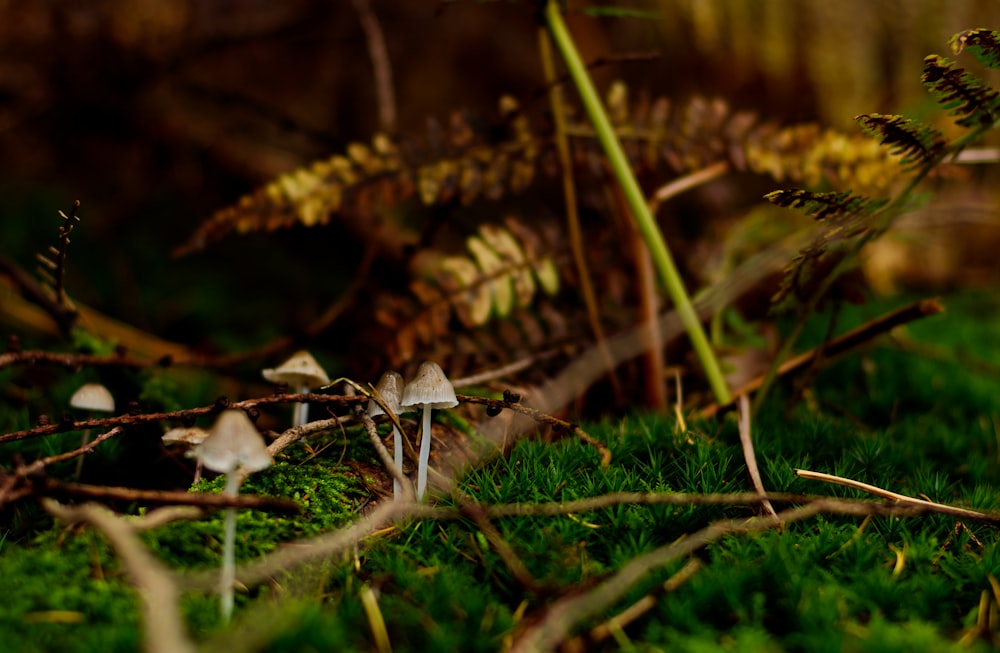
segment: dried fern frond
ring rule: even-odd
[[[836,192],[814,192],[798,189],[774,191],[765,195],[765,199],[780,207],[790,208],[798,208],[817,221],[823,221],[831,217],[863,213],[871,214],[887,204],[888,200],[883,198],[874,199],[856,195],[852,191]]]
[[[957,66],[953,61],[939,55],[930,55],[924,59],[924,69],[922,80],[926,87],[938,97],[938,103],[952,115],[958,117],[956,124],[966,127],[987,126],[995,124],[1000,117],[1000,93],[974,75]]]
[[[460,113],[453,114],[447,129],[431,120],[423,148],[409,141],[396,143],[384,135],[376,135],[371,144],[353,143],[343,153],[282,176],[209,218],[175,254],[198,250],[232,232],[245,233],[326,224],[335,215],[367,217],[415,195],[427,206],[457,201],[466,206],[482,197],[492,201],[523,191],[535,183],[540,167],[553,174],[552,140],[536,133],[512,97],[500,98],[501,129],[485,133]],[[811,186],[826,182],[838,189],[851,185],[868,191],[885,188],[900,176],[897,159],[865,138],[804,125],[781,128],[771,123],[759,123],[753,113],[732,110],[724,100],[698,97],[675,107],[665,97],[629,108],[627,88],[619,83],[612,85],[608,98],[615,126],[635,169],[653,173],[687,173],[723,161],[742,171],[746,170]],[[574,163],[602,181],[607,178],[605,160],[590,123],[568,117],[567,133],[573,140]]]
[[[411,298],[389,298],[387,307],[377,310],[376,319],[395,333],[395,344],[389,348],[401,360],[406,360],[419,348],[427,348],[440,338],[452,338],[452,318],[456,319],[466,333],[476,333],[487,324],[507,320],[536,322],[529,311],[539,300],[539,290],[547,295],[555,295],[560,289],[559,271],[552,257],[545,253],[541,236],[516,218],[508,217],[503,225],[485,224],[465,240],[466,253],[442,257],[423,277],[410,283]],[[543,330],[529,325],[522,330],[526,333],[540,334]]]
[[[978,28],[963,31],[953,36],[949,42],[954,54],[958,55],[967,49],[985,66],[991,68],[1000,68],[1000,34],[992,30]]]
[[[938,130],[919,121],[906,118],[902,116],[873,113],[859,115],[855,119],[866,133],[879,139],[879,143],[888,147],[891,153],[903,157],[901,163],[916,168],[933,160],[943,152],[947,144],[942,133]]]
[[[489,142],[458,112],[453,114],[447,134],[434,120],[429,123],[426,148],[402,146],[383,134],[376,134],[371,144],[351,143],[343,155],[336,155],[283,175],[204,221],[187,242],[174,251],[175,257],[197,251],[231,233],[269,232],[298,225],[309,227],[326,224],[337,214],[374,214],[416,194],[425,205],[442,204],[457,199],[466,206],[481,196],[496,200],[508,192],[519,192],[532,183],[539,146],[527,120],[512,97],[505,96],[500,99],[500,108],[506,131],[497,142]]]
[[[37,273],[44,283],[53,300],[62,308],[68,311],[75,310],[65,291],[65,277],[67,254],[71,233],[80,219],[77,213],[80,206],[80,201],[76,200],[69,215],[60,210],[58,214],[63,222],[58,229],[58,246],[50,246],[45,253],[36,253],[36,259],[40,265],[37,269]]]

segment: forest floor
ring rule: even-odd
[[[927,513],[914,515],[798,514],[788,500],[774,505],[788,520],[780,527],[763,523],[759,505],[670,501],[667,496],[750,492],[735,420],[691,421],[683,431],[672,416],[634,414],[583,426],[613,453],[605,470],[594,448],[570,439],[549,443],[526,441],[470,470],[452,497],[439,497],[437,511],[393,523],[323,559],[282,570],[238,593],[234,622],[222,625],[209,579],[220,560],[223,514],[158,526],[140,535],[155,557],[178,573],[184,626],[200,650],[279,651],[331,650],[464,651],[530,650],[538,642],[556,642],[565,650],[706,651],[846,651],[984,650],[999,644],[1000,558],[994,523]],[[789,405],[790,385],[773,394],[753,423],[757,460],[768,492],[856,499],[873,497],[856,489],[801,478],[796,469],[834,474],[908,496],[989,513],[1000,511],[1000,302],[994,294],[966,293],[942,300],[947,312],[907,326],[823,369],[803,397]],[[142,603],[114,549],[97,529],[54,522],[43,511],[27,505],[0,547],[0,569],[6,589],[0,612],[0,639],[7,651],[136,651],[144,638]],[[289,448],[273,467],[250,477],[241,492],[293,498],[304,508],[296,518],[249,510],[239,514],[237,556],[243,563],[301,546],[284,543],[333,533],[372,512],[374,454],[364,435],[348,430]],[[839,322],[845,330],[885,310],[885,303],[843,308]],[[608,496],[604,504],[530,515],[533,505],[557,504]],[[810,336],[816,345],[825,330],[819,315]],[[201,490],[222,489],[221,478],[199,484]],[[643,498],[613,495],[644,492]]]

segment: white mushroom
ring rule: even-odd
[[[287,384],[292,392],[296,394],[306,393],[309,389],[328,385],[330,381],[325,371],[318,363],[312,355],[305,351],[298,351],[277,368],[262,370],[262,375],[266,381],[277,384]],[[293,420],[293,427],[307,423],[308,403],[302,402],[297,405]]]
[[[274,463],[262,438],[253,424],[243,411],[232,409],[223,412],[216,421],[208,436],[193,452],[204,466],[214,471],[226,474],[226,486],[223,494],[235,497],[238,493],[241,470],[250,473],[264,469]],[[232,613],[234,602],[236,512],[235,508],[227,508],[225,516],[223,559],[220,582],[220,609],[223,620],[228,622]]]
[[[416,494],[417,501],[421,500],[426,490],[431,438],[431,414],[433,409],[451,408],[458,405],[454,389],[441,368],[437,363],[428,361],[421,364],[415,378],[406,384],[401,402],[401,407],[423,407],[420,448],[418,463],[418,476]]]
[[[77,389],[70,399],[69,405],[74,408],[88,411],[89,413],[100,412],[114,413],[115,407],[114,400],[109,390],[104,386],[98,383],[87,383]],[[78,456],[75,477],[79,481],[82,471],[84,456]],[[90,439],[91,429],[86,429],[83,435],[81,443],[81,448],[87,445]]]
[[[161,437],[162,442],[166,445],[180,444],[192,447],[199,445],[209,436],[209,432],[203,429],[196,427],[176,427],[165,432]],[[203,464],[199,458],[196,465],[195,474],[192,482],[197,483],[200,479]]]
[[[403,408],[400,404],[404,389],[404,382],[402,377],[398,372],[388,371],[383,374],[375,387],[391,411],[398,416],[403,413],[413,411]],[[403,448],[402,435],[394,423],[392,430],[394,442],[394,463],[401,472],[403,468]],[[367,410],[369,417],[375,417],[386,413],[377,402],[370,399]],[[402,490],[399,480],[393,479],[393,496],[396,501],[401,500]]]

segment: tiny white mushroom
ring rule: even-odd
[[[296,394],[306,393],[310,389],[327,385],[331,382],[326,372],[318,363],[312,355],[305,351],[298,351],[277,368],[262,369],[262,375],[266,381],[277,384],[281,383],[287,384],[292,392]],[[305,424],[307,420],[308,410],[308,403],[302,402],[297,405],[293,420],[293,427]]]
[[[426,490],[431,438],[431,414],[433,409],[451,408],[459,404],[453,387],[438,363],[428,361],[421,364],[415,378],[406,384],[401,402],[401,407],[422,407],[423,410],[416,495],[417,501],[421,500]]]
[[[165,432],[161,437],[162,442],[166,445],[182,444],[190,447],[194,447],[201,444],[209,435],[209,431],[196,427],[176,427]],[[199,458],[196,465],[195,474],[192,482],[197,483],[201,477],[202,463]]]
[[[375,387],[391,411],[398,416],[405,412],[412,412],[411,410],[403,408],[400,404],[404,390],[404,380],[399,373],[392,371],[387,371],[382,376]],[[392,430],[394,442],[394,461],[397,468],[402,472],[403,464],[403,448],[402,435],[394,423]],[[367,410],[369,417],[375,417],[386,413],[377,402],[370,399]],[[400,501],[402,493],[399,481],[394,478],[393,483],[393,492],[394,500]]]
[[[77,389],[70,399],[69,405],[74,408],[88,411],[89,413],[100,412],[112,413],[115,409],[114,400],[109,390],[104,386],[98,383],[87,383]],[[80,455],[77,460],[75,478],[79,480],[83,469],[84,456]],[[90,439],[91,430],[87,429],[82,436],[81,448],[87,445]]]
[[[231,409],[223,412],[216,421],[208,436],[194,451],[200,462],[206,467],[214,471],[226,474],[226,486],[223,494],[236,497],[238,493],[241,470],[248,473],[262,470],[274,463],[262,438],[253,424],[243,411]],[[220,610],[223,620],[228,622],[232,613],[234,602],[236,512],[235,508],[227,508],[225,515],[223,560],[220,582]]]

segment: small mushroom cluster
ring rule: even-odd
[[[421,436],[418,463],[416,497],[418,501],[422,500],[427,488],[429,459],[431,439],[431,415],[433,410],[456,407],[458,403],[453,386],[438,364],[430,361],[421,364],[414,379],[404,384],[402,376],[395,372],[385,372],[375,387],[390,410],[397,415],[422,409]],[[394,444],[394,462],[398,468],[402,470],[403,454],[402,438],[394,424],[393,428]],[[370,400],[368,407],[369,418],[381,415],[385,412],[376,401]],[[402,491],[398,482],[394,480],[394,498],[399,501]]]

